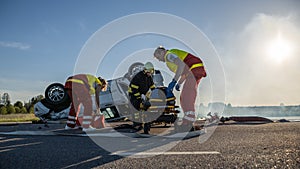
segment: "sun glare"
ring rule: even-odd
[[[283,62],[285,60],[291,55],[292,49],[291,45],[287,40],[283,39],[281,34],[279,32],[277,36],[274,40],[272,40],[267,48],[267,53],[270,58],[276,62],[279,63]]]

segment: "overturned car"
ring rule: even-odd
[[[136,73],[142,71],[144,67],[143,63],[138,62],[133,64],[128,68],[128,72],[122,77],[114,79],[108,80],[108,87],[106,91],[101,91],[100,96],[100,103],[101,111],[104,115],[107,122],[124,120],[132,120],[132,115],[131,104],[128,97],[128,88],[130,81]],[[164,124],[174,123],[177,118],[177,116],[180,111],[178,110],[179,106],[176,106],[175,96],[171,93],[166,94],[166,88],[163,84],[163,78],[159,70],[155,70],[155,73],[153,75],[153,80],[155,84],[156,88],[152,91],[148,98],[151,104],[151,106],[146,112],[142,112],[146,115],[142,117],[142,121],[145,121],[155,123],[166,123]],[[45,91],[45,98],[39,102],[35,104],[34,109],[35,116],[39,117],[43,122],[63,119],[67,119],[70,107],[71,101],[65,89],[63,84],[59,83],[53,83],[48,86]],[[82,116],[82,107],[78,117]],[[95,103],[95,100],[92,101]]]

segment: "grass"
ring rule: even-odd
[[[8,114],[6,115],[0,115],[0,122],[27,122],[39,120],[38,119],[34,114]]]

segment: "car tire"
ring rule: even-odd
[[[53,83],[48,86],[45,91],[45,99],[51,104],[56,106],[59,105],[70,105],[70,99],[68,95],[66,90],[65,89],[63,84],[59,83]]]
[[[60,112],[70,107],[70,104],[70,103],[72,103],[67,101],[58,105],[51,104],[50,102],[45,99],[42,99],[40,102],[46,107],[52,111],[56,112]]]
[[[131,78],[128,72],[123,76],[123,77],[129,80],[130,82],[131,80]]]
[[[144,64],[140,62],[136,62],[134,63],[130,66],[128,70],[128,74],[131,78],[136,74],[142,70],[143,70]]]

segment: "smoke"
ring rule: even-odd
[[[300,36],[299,23],[296,23],[296,17],[292,15],[284,17],[280,16],[272,16],[264,14],[257,14],[252,19],[240,32],[233,33],[229,35],[226,44],[224,56],[224,65],[227,77],[227,101],[233,104],[248,105],[279,105],[280,103],[291,104],[295,104],[300,103],[300,96],[297,94],[300,93],[300,87],[298,84],[300,80],[300,73],[298,67],[300,60],[299,56],[300,52],[298,46],[300,46]],[[290,55],[279,63],[275,62],[273,57],[267,55],[267,45],[278,36],[279,32],[286,41],[288,41],[292,50]]]

